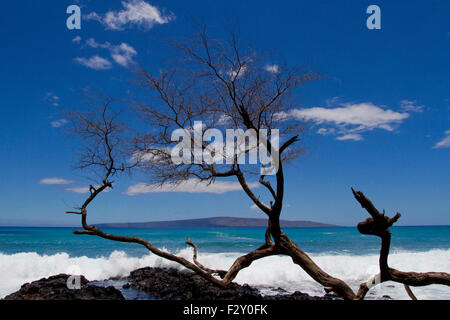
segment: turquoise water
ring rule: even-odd
[[[125,251],[129,256],[140,256],[147,253],[146,249],[136,244],[130,244],[115,242],[97,237],[72,234],[73,228],[30,228],[0,227],[0,253],[9,254],[24,252],[32,252],[49,255],[66,251],[71,256],[85,256],[90,257],[107,256],[115,250]],[[188,236],[198,245],[203,252],[247,252],[263,244],[264,228],[215,228],[213,229],[104,229],[105,232],[123,235],[137,236],[149,241],[157,247],[175,251],[185,248],[185,241]],[[289,228],[284,230],[288,236],[307,252],[314,253],[345,253],[355,255],[376,254],[379,249],[379,241],[377,237],[361,235],[356,228],[335,227],[331,228]],[[414,226],[412,227],[392,227],[392,251],[427,251],[431,249],[450,249],[450,226]]]
[[[152,254],[140,245],[116,242],[92,236],[72,234],[73,228],[26,228],[0,227],[0,298],[19,289],[21,284],[59,273],[82,274],[92,281],[101,281],[113,277],[127,276],[132,270],[148,266],[180,268],[180,265],[161,258]],[[324,271],[345,281],[356,291],[361,283],[367,281],[379,272],[378,262],[380,242],[377,237],[360,235],[356,228],[338,228],[293,228],[284,230]],[[199,246],[199,260],[206,266],[217,269],[228,269],[237,257],[258,247],[263,243],[265,230],[260,228],[181,229],[104,229],[104,231],[117,234],[139,236],[149,241],[154,245],[191,261],[193,252],[184,242],[188,236]],[[432,271],[450,272],[450,226],[423,226],[419,227],[392,227],[392,244],[389,259],[390,266],[403,271],[427,272]],[[241,271],[235,281],[241,284],[246,283],[256,287],[266,294],[273,294],[275,289],[281,287],[289,292],[300,291],[315,295],[323,295],[323,288],[309,276],[287,256],[273,256],[256,261],[249,267]],[[377,286],[370,291],[368,298],[375,299],[388,295],[395,299],[408,299],[403,286],[396,283],[387,282]],[[432,285],[413,289],[418,299],[450,299],[450,288],[446,286]]]

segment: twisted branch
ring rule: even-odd
[[[403,272],[389,267],[388,262],[388,258],[390,246],[391,235],[389,228],[401,217],[400,212],[391,218],[385,216],[385,212],[381,213],[377,210],[370,200],[360,191],[356,191],[352,188],[352,192],[355,198],[360,204],[372,217],[360,222],[357,227],[360,233],[370,235],[375,235],[381,238],[381,245],[379,262],[380,272],[380,276],[378,280],[373,282],[371,286],[388,281],[392,281],[404,284],[405,290],[412,299],[416,299],[409,286],[422,286],[434,284],[440,284],[450,286],[450,274],[443,272],[429,272],[425,273],[407,272]],[[368,282],[361,284],[358,292],[356,296],[357,299],[363,299],[371,287],[369,280]]]
[[[192,242],[188,236],[186,243],[187,244],[193,247],[194,251],[193,260],[196,265],[203,270],[211,274],[217,274],[223,279],[225,276],[227,272],[228,271],[222,270],[216,270],[210,269],[204,266],[198,261],[197,257],[198,249],[197,245]]]

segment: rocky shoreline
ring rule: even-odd
[[[128,283],[124,285],[127,288],[133,288],[145,292],[151,296],[165,300],[328,300],[337,299],[336,295],[328,294],[322,297],[311,296],[298,291],[292,294],[261,295],[258,289],[252,287],[246,284],[240,285],[236,283],[231,283],[227,288],[221,288],[213,284],[195,273],[188,271],[182,271],[172,268],[156,268],[146,267],[131,272],[127,279]],[[279,291],[284,290],[279,287]]]
[[[67,286],[67,280],[70,276],[66,274],[59,274],[47,278],[43,278],[39,280],[24,284],[18,291],[4,297],[4,300],[125,300],[122,294],[119,290],[112,286],[103,287],[92,285],[84,276],[80,276],[80,289],[69,289]]]
[[[242,285],[232,283],[226,288],[221,288],[190,271],[180,271],[174,268],[157,268],[147,267],[132,271],[128,277],[109,279],[102,282],[96,281],[90,282],[82,275],[80,279],[81,289],[69,289],[66,284],[69,275],[61,274],[24,284],[18,291],[5,297],[4,300],[125,300],[128,292],[132,290],[146,294],[146,299],[161,300],[242,300],[248,301],[263,300],[335,300],[339,298],[332,294],[327,294],[321,297],[313,296],[297,291],[291,294],[262,295],[259,290],[246,284]],[[278,292],[284,292],[279,287]],[[130,299],[141,299],[137,297]]]

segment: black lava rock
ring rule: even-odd
[[[129,278],[131,287],[145,292],[157,298],[171,300],[232,300],[236,299],[245,300],[254,300],[260,297],[258,291],[247,285],[241,286],[232,282],[227,288],[222,288],[195,274],[196,273],[185,271],[179,271],[173,268],[166,269],[164,268],[156,268],[146,267],[131,272]]]
[[[45,278],[22,285],[20,290],[5,297],[4,300],[124,300],[124,298],[120,291],[119,291],[112,286],[106,287],[102,287],[90,285],[88,281],[84,276],[80,276],[81,289],[68,289],[67,284],[68,274],[60,274],[46,278]]]
[[[156,268],[146,267],[131,272],[128,280],[132,288],[143,291],[156,298],[167,300],[267,300],[327,300],[336,299],[332,295],[321,297],[313,297],[309,295],[298,291],[292,294],[280,294],[269,296],[262,296],[257,289],[253,288],[246,284],[242,285],[232,283],[225,288],[220,287],[196,274],[189,271],[182,271],[172,268]]]

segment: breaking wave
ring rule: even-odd
[[[32,252],[25,252],[13,254],[6,254],[0,253],[0,298],[18,290],[22,284],[60,273],[72,273],[76,270],[90,280],[103,280],[111,277],[126,276],[133,270],[146,266],[159,267],[173,267],[181,269],[180,265],[166,260],[152,254],[137,257],[129,256],[123,251],[114,251],[110,255],[93,258],[82,256],[74,257],[64,252],[51,255],[42,255]],[[295,265],[289,257],[283,256],[273,256],[256,261],[249,267],[240,272],[235,281],[241,284],[246,283],[259,288],[263,294],[272,293],[274,289],[282,288],[288,292],[300,291],[315,295],[324,295],[323,288],[308,276],[299,266]],[[378,272],[378,255],[356,255],[328,253],[310,254],[314,260],[324,271],[345,281],[356,291],[360,283],[366,281]],[[419,252],[392,252],[389,257],[390,265],[394,268],[404,271],[426,272],[431,271],[450,272],[450,249],[434,249],[429,251]],[[215,268],[227,269],[240,254],[236,253],[199,253],[199,260],[205,265]],[[375,299],[387,295],[394,299],[408,299],[402,284],[387,282],[373,288],[367,298]],[[450,299],[450,290],[447,286],[432,285],[425,287],[412,288],[418,299]],[[188,259],[192,259],[192,248],[186,248],[175,253]]]

